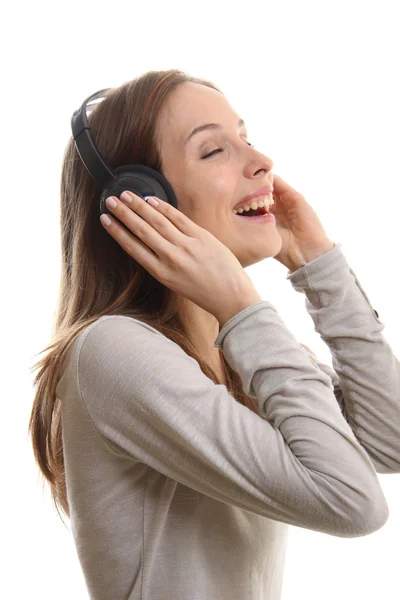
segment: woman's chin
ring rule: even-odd
[[[265,238],[264,243],[255,243],[255,238],[253,238],[251,247],[248,244],[246,248],[242,248],[242,252],[237,257],[243,268],[256,264],[261,261],[276,256],[281,251],[283,243],[282,238],[277,231],[275,235],[271,235]]]

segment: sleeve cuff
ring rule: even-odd
[[[221,329],[214,343],[214,347],[221,348],[224,339],[227,334],[236,324],[245,319],[255,312],[267,306],[271,306],[271,303],[269,301],[261,300],[247,307],[239,312],[226,322]]]

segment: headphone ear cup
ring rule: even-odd
[[[132,164],[120,166],[113,169],[114,178],[108,180],[106,184],[101,191],[100,196],[100,214],[112,214],[106,206],[105,201],[109,196],[115,196],[119,198],[122,192],[127,190],[144,199],[148,196],[155,196],[177,208],[177,198],[171,185],[168,181],[159,171],[143,165]]]

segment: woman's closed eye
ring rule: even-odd
[[[225,149],[223,148],[219,148],[200,158],[205,159],[206,159],[210,157],[216,153],[222,152]],[[247,146],[248,145],[251,147],[256,147],[252,144],[247,142]]]

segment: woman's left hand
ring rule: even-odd
[[[289,185],[278,175],[274,175],[273,182],[274,189],[273,193],[274,203],[270,208],[270,212],[275,216],[277,230],[281,237],[283,242],[281,250],[274,258],[293,272],[301,267],[304,262],[309,262],[332,249],[335,245],[327,236],[321,223],[315,212],[302,195]]]

